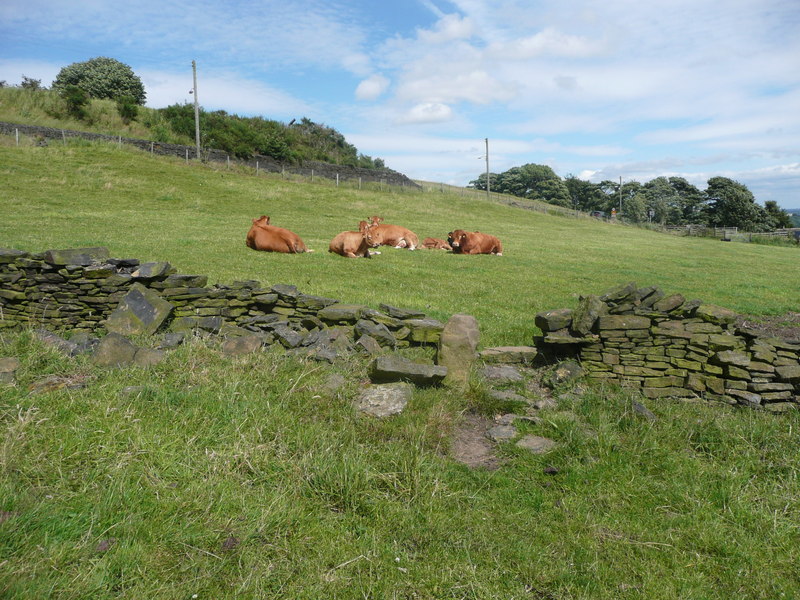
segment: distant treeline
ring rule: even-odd
[[[766,201],[763,206],[757,203],[755,197],[745,185],[725,177],[713,177],[708,180],[706,190],[701,190],[681,177],[658,177],[645,183],[633,180],[622,183],[606,180],[596,184],[572,175],[562,178],[546,165],[526,164],[498,174],[491,173],[489,182],[491,191],[545,202],[582,211],[599,213],[604,216],[615,213],[618,219],[634,223],[652,222],[664,225],[699,224],[722,227],[737,227],[745,231],[756,232],[798,226],[795,220],[774,201]],[[487,178],[485,173],[470,182],[470,186],[484,191],[487,186]]]

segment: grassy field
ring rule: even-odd
[[[269,352],[234,359],[221,357],[215,345],[194,339],[152,369],[100,370],[83,357],[66,358],[23,333],[0,337],[0,356],[19,357],[18,386],[0,386],[0,598],[182,599],[257,598],[681,599],[800,598],[799,415],[775,415],[715,405],[663,401],[648,403],[659,419],[650,422],[632,411],[625,391],[598,389],[560,396],[558,407],[540,412],[541,423],[522,425],[522,432],[551,437],[559,446],[539,457],[505,444],[498,450],[506,462],[498,471],[470,470],[449,458],[451,435],[467,411],[487,415],[522,407],[492,403],[478,381],[463,395],[440,389],[418,389],[405,413],[383,422],[356,416],[351,404],[366,376],[362,361],[323,366]],[[203,273],[220,282],[247,279],[294,284],[304,291],[377,306],[380,302],[423,308],[442,319],[457,311],[475,314],[481,323],[484,345],[529,342],[536,311],[574,305],[577,296],[631,280],[759,315],[797,310],[798,250],[673,237],[637,229],[538,213],[450,194],[364,191],[298,183],[176,161],[89,143],[16,148],[7,138],[0,149],[0,245],[29,250],[106,244],[115,256],[170,261],[183,273]],[[458,256],[441,252],[386,249],[371,260],[348,260],[326,253],[329,238],[374,213],[411,228],[421,236],[442,237],[456,226],[499,234],[506,256]],[[295,257],[256,253],[243,246],[250,220],[264,213],[299,233],[316,252]],[[51,374],[86,387],[33,394],[28,387]],[[332,375],[345,375],[346,386],[332,392],[327,385]]]
[[[423,309],[442,319],[461,311],[477,316],[487,345],[530,343],[534,313],[544,310],[574,306],[580,294],[599,293],[612,286],[632,280],[751,314],[780,314],[796,308],[800,277],[797,249],[723,243],[709,239],[673,237],[640,229],[530,211],[455,194],[417,193],[400,188],[391,192],[338,188],[331,184],[303,184],[231,170],[221,166],[209,167],[81,141],[67,147],[13,147],[8,139],[0,151],[3,219],[0,223],[0,244],[28,250],[97,245],[108,246],[113,256],[170,261],[181,273],[210,275],[211,281],[228,282],[238,279],[257,279],[266,284],[295,284],[304,292],[375,306],[382,302]],[[329,241],[340,231],[357,228],[358,221],[375,213],[415,231],[421,239],[427,236],[444,238],[453,228],[480,230],[501,237],[505,256],[461,256],[442,252],[387,249],[373,260],[346,260],[326,252]],[[259,254],[245,247],[244,238],[253,218],[268,213],[273,223],[296,231],[315,252],[303,255]]]

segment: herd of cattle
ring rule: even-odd
[[[384,245],[413,250],[419,247],[418,237],[413,231],[398,225],[384,224],[382,217],[374,216],[368,221],[360,221],[358,231],[344,231],[335,236],[329,246],[329,251],[348,258],[369,257],[374,254],[381,254],[371,249]],[[297,234],[287,229],[270,225],[270,216],[263,215],[254,221],[246,239],[246,245],[255,250],[271,252],[292,253],[312,252]],[[423,240],[422,247],[428,249],[440,249],[459,254],[489,254],[502,255],[502,245],[498,237],[478,232],[469,232],[459,229],[449,232],[447,241],[430,237]]]

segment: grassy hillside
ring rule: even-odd
[[[578,294],[597,293],[611,286],[632,280],[753,314],[779,314],[796,308],[800,277],[795,249],[724,243],[716,240],[674,237],[639,229],[524,210],[455,194],[395,190],[391,192],[337,188],[332,183],[302,184],[254,174],[166,159],[108,145],[75,142],[71,146],[14,147],[11,139],[0,150],[4,218],[0,223],[0,239],[4,245],[30,250],[107,244],[113,255],[169,261],[184,273],[210,274],[212,281],[229,282],[238,279],[258,279],[265,283],[293,283],[306,292],[374,306],[381,302],[423,308],[442,318],[459,311],[473,314],[480,320],[487,345],[529,343],[534,313],[575,304]],[[460,256],[442,252],[387,249],[373,260],[346,260],[326,252],[329,241],[340,231],[356,228],[359,220],[374,214],[412,229],[421,237],[445,237],[452,228],[476,229],[498,235],[504,243],[505,256]],[[295,230],[316,253],[289,256],[254,252],[243,245],[253,217],[269,214],[275,224]]]
[[[505,463],[498,471],[471,470],[450,459],[451,437],[466,413],[488,416],[524,407],[492,400],[478,381],[463,395],[444,389],[418,389],[404,414],[382,422],[357,416],[351,405],[367,373],[359,360],[332,365],[309,363],[273,351],[225,359],[214,344],[191,340],[154,368],[100,369],[83,357],[67,358],[24,333],[0,336],[0,357],[19,357],[18,386],[0,385],[0,597],[12,599],[357,598],[707,599],[800,597],[798,413],[779,415],[665,400],[649,403],[658,420],[647,420],[633,410],[625,390],[557,390],[557,407],[538,412],[539,422],[520,425],[522,432],[550,437],[559,444],[550,454],[536,456],[508,444],[497,450]],[[535,212],[450,194],[338,189],[330,183],[306,184],[161,158],[108,145],[85,143],[19,148],[0,138],[0,246],[33,250],[103,244],[116,256],[170,261],[183,273],[206,273],[219,282],[254,278],[348,301],[424,308],[441,318],[464,311],[480,318],[484,345],[529,342],[535,311],[574,305],[577,296],[632,279],[760,315],[797,309],[797,250],[684,238]],[[410,227],[420,235],[441,237],[456,226],[500,234],[506,256],[459,256],[441,252],[386,249],[371,260],[349,260],[326,253],[329,238],[373,213]],[[264,213],[300,233],[316,253],[290,256],[254,252],[243,245],[251,219]],[[36,383],[51,374],[80,388],[36,392]],[[343,388],[329,387],[333,375],[345,376]]]
[[[130,120],[121,118],[115,101],[93,99],[81,108],[82,116],[78,118],[61,95],[52,90],[15,87],[0,87],[0,121],[123,136],[155,141],[195,145],[195,117],[193,104],[176,104],[163,108],[134,107],[138,114]],[[290,163],[312,160],[379,170],[385,166],[382,160],[362,154],[335,129],[304,117],[289,124],[261,117],[242,117],[220,110],[207,112],[201,106],[199,112],[200,137],[203,148],[223,150],[233,157],[250,158],[257,154],[269,156],[279,161]]]

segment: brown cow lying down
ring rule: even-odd
[[[345,257],[354,258],[361,257],[370,258],[372,254],[380,254],[377,252],[370,252],[370,248],[378,247],[378,244],[373,242],[371,235],[368,229],[364,231],[345,231],[340,233],[334,237],[329,246],[329,252],[335,253]]]
[[[424,239],[422,246],[427,249],[433,249],[452,250],[452,248],[447,241],[441,239],[428,237]]]
[[[420,243],[415,233],[404,227],[396,225],[384,224],[368,224],[364,221],[360,221],[359,226],[360,231],[369,231],[374,242],[378,245],[392,246],[396,248],[407,248],[414,251]]]
[[[491,235],[478,232],[467,232],[459,229],[453,231],[448,234],[448,242],[452,247],[454,253],[469,254],[491,254],[502,255],[502,245],[500,241],[497,237]]]
[[[251,228],[247,235],[246,241],[246,245],[255,250],[271,252],[294,253],[312,252],[314,250],[309,250],[299,236],[293,232],[287,229],[269,225],[270,217],[263,214],[260,218],[253,220]]]

